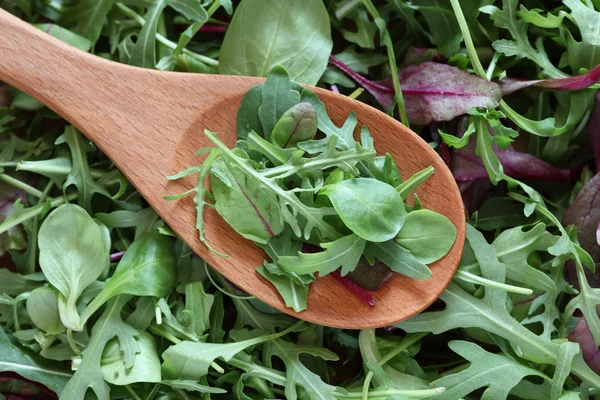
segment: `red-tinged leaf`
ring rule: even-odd
[[[444,64],[432,62],[426,62],[417,66],[413,66],[402,69],[399,73],[401,87],[405,102],[406,111],[411,124],[420,125],[426,125],[432,121],[448,121],[467,112],[474,107],[496,108],[501,97],[501,89],[496,83],[488,81],[455,67]],[[368,80],[351,69],[339,60],[332,56],[329,61],[348,75],[372,94],[375,98],[385,109],[389,109],[394,101],[394,92],[391,79],[376,82]]]
[[[597,242],[596,234],[600,217],[600,174],[597,174],[584,186],[571,204],[564,213],[562,220],[563,225],[575,225],[577,229],[579,242],[584,250],[585,250],[591,255],[595,262],[600,262],[600,247]]]
[[[573,175],[573,170],[558,168],[530,154],[517,151],[511,146],[506,150],[500,149],[494,145],[493,149],[503,167],[505,174],[513,178],[521,180],[538,180],[552,182],[569,182]],[[473,140],[466,147],[453,151],[452,170],[453,174],[457,182],[464,182],[482,179],[487,179],[488,175],[481,159],[475,153],[475,144]]]
[[[600,172],[600,91],[596,95],[596,96],[594,109],[588,124],[587,131],[590,144],[594,155],[596,170],[596,172]]]
[[[331,273],[334,278],[345,287],[354,295],[370,306],[375,306],[376,300],[373,296],[357,284],[350,279],[343,276],[336,270]]]
[[[591,369],[598,374],[600,374],[600,351],[596,345],[592,334],[585,319],[582,317],[568,337],[569,341],[578,343],[580,346],[583,358]]]
[[[532,86],[548,89],[563,91],[573,91],[585,89],[600,81],[600,65],[596,66],[596,67],[584,74],[566,78],[539,80],[522,80],[511,78],[504,79],[501,83],[502,95],[504,96],[521,89]]]

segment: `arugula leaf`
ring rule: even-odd
[[[67,9],[63,15],[61,21],[66,26],[74,24],[73,32],[87,38],[94,43],[99,39],[101,32],[107,16],[114,3],[114,0],[82,0],[73,7]]]
[[[236,9],[232,20],[227,30],[221,50],[219,69],[220,74],[255,76],[266,76],[274,66],[281,65],[285,67],[294,81],[315,85],[326,68],[332,45],[330,26],[326,9],[322,2],[307,0],[301,0],[293,2],[283,2],[276,0],[243,0]]]
[[[415,258],[410,251],[398,244],[394,240],[378,243],[368,242],[365,248],[365,255],[372,265],[376,257],[393,271],[415,279],[427,279],[432,276],[430,269],[423,263]]]
[[[130,64],[136,66],[148,68],[154,68],[156,64],[156,42],[155,38],[157,31],[159,19],[164,9],[168,4],[169,0],[156,0],[148,10],[144,18],[145,22],[135,44],[131,55]]]
[[[72,378],[65,387],[59,398],[64,399],[83,399],[88,389],[92,389],[99,400],[110,400],[110,386],[105,382],[101,366],[102,354],[109,341],[115,337],[118,338],[125,367],[131,369],[134,365],[140,349],[138,342],[139,332],[124,322],[121,317],[121,312],[130,297],[122,295],[110,300],[103,314],[94,325],[91,331],[90,341],[82,354],[81,362]]]
[[[278,258],[278,265],[285,271],[292,272],[301,275],[318,272],[321,277],[328,274],[341,267],[341,274],[345,275],[355,269],[362,254],[365,247],[366,241],[355,234],[351,234],[329,243],[323,243],[319,246],[326,250],[316,253],[303,253],[299,252],[297,256],[282,256]]]
[[[105,250],[105,239],[101,229],[83,209],[75,205],[63,205],[50,213],[40,228],[38,237],[40,252],[40,266],[49,282],[60,292],[58,300],[61,319],[67,328],[77,331],[83,330],[82,322],[76,307],[77,300],[85,288],[92,284],[104,271],[109,261],[108,255]]]
[[[441,399],[452,399],[461,398],[484,386],[488,386],[482,395],[482,399],[499,399],[506,398],[514,387],[527,376],[538,376],[545,380],[550,381],[549,377],[537,370],[521,364],[515,360],[503,355],[488,353],[475,344],[463,341],[451,341],[448,345],[451,349],[469,361],[471,366],[464,371],[449,375],[433,382],[433,385],[447,388],[445,392],[437,397]]]
[[[307,307],[308,285],[299,285],[295,280],[288,276],[275,274],[270,271],[275,268],[279,268],[275,265],[271,265],[271,269],[264,266],[257,267],[257,272],[274,285],[284,300],[285,304],[298,312],[305,310]]]

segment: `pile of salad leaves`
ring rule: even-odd
[[[413,1],[391,0],[215,0],[0,0],[0,6],[61,40],[102,57],[142,67],[197,73],[265,75],[276,65],[282,65],[296,82],[321,85],[381,108],[418,133],[447,161],[461,189],[468,219],[466,247],[457,274],[441,298],[422,314],[385,329],[349,331],[308,324],[271,309],[230,285],[178,240],[107,158],[69,124],[28,96],[4,85],[0,91],[0,367],[0,394],[9,399],[203,399],[506,399],[592,399],[600,393],[600,317],[599,237],[600,197],[600,103],[600,2],[596,0]]]
[[[264,83],[251,88],[243,98],[237,116],[237,141],[234,149],[229,149],[214,132],[203,131],[214,146],[198,150],[196,154],[209,154],[201,165],[190,167],[167,179],[176,180],[194,173],[198,176],[196,188],[176,196],[164,196],[173,201],[194,193],[197,212],[197,225],[200,240],[210,249],[224,258],[204,239],[204,206],[212,206],[235,231],[264,250],[269,258],[256,270],[275,287],[287,305],[298,312],[306,309],[309,286],[314,280],[330,273],[348,289],[370,305],[375,306],[373,296],[359,288],[377,289],[395,272],[416,279],[429,279],[432,274],[428,266],[446,255],[456,240],[456,228],[446,216],[423,208],[418,196],[412,193],[435,172],[431,165],[402,181],[399,169],[390,154],[376,156],[374,141],[366,124],[360,127],[360,143],[355,140],[353,134],[358,124],[353,111],[339,129],[328,116],[325,105],[313,92],[292,81],[283,67],[277,65],[269,73]],[[413,207],[403,202],[411,195],[415,196]],[[205,180],[210,176],[210,192],[206,191]]]

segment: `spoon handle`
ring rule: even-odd
[[[72,113],[77,113],[93,94],[94,72],[89,66],[91,56],[56,39],[5,11],[0,8],[0,67],[0,79],[37,99],[58,113],[70,119]]]

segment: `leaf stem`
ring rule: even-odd
[[[42,197],[42,192],[39,190],[9,175],[5,174],[0,174],[0,181],[2,181],[31,195],[38,198]]]
[[[481,63],[477,55],[475,47],[466,21],[460,5],[459,0],[450,0],[453,9],[463,36],[463,37],[468,54],[475,71],[479,76],[485,79],[488,79]]]
[[[131,395],[135,400],[142,400],[142,398],[129,386],[131,385],[124,385],[126,389]]]
[[[439,388],[416,390],[389,389],[383,390],[372,390],[367,393],[368,399],[379,398],[386,398],[390,396],[398,395],[410,398],[424,399],[441,394],[446,390],[443,386]],[[339,399],[359,399],[363,398],[361,392],[351,392],[349,393],[334,393],[334,396]]]
[[[364,6],[371,15],[380,31],[381,37],[381,42],[383,42],[387,50],[391,75],[392,80],[395,93],[395,100],[398,105],[401,123],[408,128],[411,128],[409,122],[405,107],[405,103],[401,88],[398,69],[396,63],[396,58],[393,44],[386,26],[385,20],[380,16],[378,11],[371,0],[362,0]]]
[[[515,286],[490,280],[482,277],[463,270],[464,269],[458,269],[454,277],[467,282],[484,285],[484,286],[499,289],[508,292],[526,295],[530,295],[534,293],[532,289]]]

